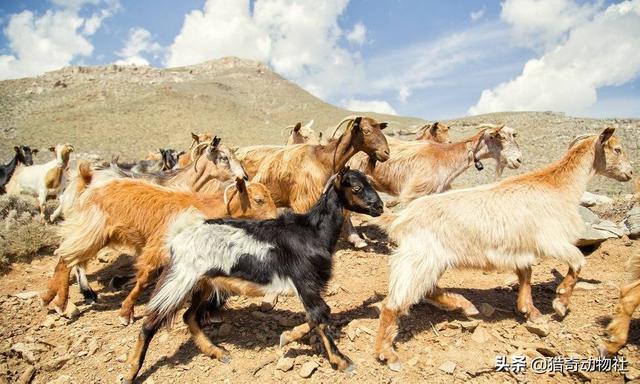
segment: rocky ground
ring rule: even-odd
[[[552,316],[551,299],[566,267],[553,260],[542,260],[534,269],[534,299],[546,320],[540,325],[532,328],[514,311],[517,286],[515,274],[462,270],[446,272],[441,285],[464,295],[481,308],[482,314],[478,319],[467,319],[462,314],[445,312],[427,304],[416,305],[402,321],[397,348],[406,365],[402,372],[392,372],[375,360],[372,349],[377,323],[377,304],[387,293],[389,249],[383,235],[374,228],[364,225],[363,229],[372,246],[362,251],[353,251],[342,243],[335,257],[335,275],[326,294],[339,335],[337,346],[358,365],[353,374],[343,374],[332,370],[315,335],[281,349],[277,346],[280,332],[305,321],[301,304],[293,298],[281,298],[274,310],[262,313],[259,299],[233,298],[223,316],[223,323],[206,327],[206,332],[217,343],[230,351],[233,361],[225,365],[199,354],[181,321],[159,333],[152,343],[140,378],[147,383],[191,382],[312,382],[447,382],[556,382],[565,383],[589,380],[598,383],[619,383],[640,378],[640,319],[634,317],[629,344],[620,353],[631,362],[628,373],[535,374],[530,371],[518,375],[494,371],[496,356],[525,355],[530,360],[537,356],[593,357],[617,300],[617,287],[626,281],[625,262],[633,252],[640,252],[640,241],[625,238],[607,241],[587,256],[588,261],[571,303],[571,311],[562,322]],[[101,296],[95,305],[85,305],[74,284],[71,288],[71,299],[79,309],[79,315],[71,319],[61,317],[40,307],[35,292],[43,290],[55,264],[55,257],[47,256],[26,264],[15,265],[12,271],[0,278],[0,374],[9,382],[17,382],[21,376],[31,376],[32,383],[116,383],[127,368],[126,359],[141,326],[142,304],[136,307],[137,321],[129,327],[122,327],[116,317],[117,308],[130,287],[108,288],[111,277],[132,274],[129,257],[122,255],[112,260],[105,258],[90,265],[90,280]],[[148,291],[140,302],[148,300]]]

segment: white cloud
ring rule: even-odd
[[[206,60],[228,56],[237,56],[269,63],[275,71],[296,82],[309,91],[322,98],[354,84],[363,77],[360,56],[339,46],[338,41],[344,34],[336,21],[346,7],[348,0],[331,0],[320,2],[312,0],[264,0],[256,2],[252,12],[248,0],[241,1],[207,0],[203,10],[195,10],[186,15],[181,31],[174,40],[168,51],[167,65],[171,67],[196,64]]]
[[[502,4],[501,18],[513,27],[516,39],[519,44],[535,48],[547,48],[558,43],[566,37],[567,32],[579,25],[589,21],[601,8],[602,0],[592,3],[577,4],[574,0],[505,0]]]
[[[366,27],[361,22],[357,22],[354,26],[352,30],[347,33],[346,37],[349,42],[353,44],[360,45],[364,44],[366,40],[366,36],[367,32]]]
[[[352,111],[361,112],[371,112],[384,114],[397,115],[396,111],[388,102],[381,100],[369,100],[349,99],[343,102],[343,106],[347,109]]]
[[[151,33],[147,30],[143,28],[136,27],[130,29],[128,38],[123,48],[115,54],[122,58],[115,63],[118,64],[150,65],[149,64],[148,60],[143,57],[143,53],[151,54],[157,57],[158,54],[162,52],[162,47],[158,43],[153,41]]]
[[[408,99],[411,95],[412,94],[412,90],[409,87],[405,86],[401,86],[399,90],[398,91],[398,98],[402,103],[406,103]]]
[[[50,70],[54,70],[68,65],[76,58],[89,56],[93,51],[93,46],[88,38],[95,33],[102,23],[104,18],[110,16],[117,7],[119,3],[115,1],[107,1],[107,8],[102,9],[85,19],[78,14],[79,9],[85,4],[90,3],[95,5],[102,1],[80,0],[72,1],[57,0],[53,2],[63,8],[58,10],[50,10],[39,16],[30,11],[25,11],[11,15],[3,32],[7,39],[11,54],[0,55],[0,79],[16,78],[37,75]]]
[[[470,17],[473,23],[479,20],[484,16],[486,9],[483,5],[483,8],[480,9],[476,11],[472,11],[470,14]]]
[[[604,86],[622,85],[640,75],[640,56],[638,52],[640,45],[640,0],[631,0],[612,5],[595,15],[591,20],[581,22],[569,31],[566,41],[548,49],[544,55],[537,59],[532,59],[525,64],[521,75],[492,89],[484,90],[475,106],[471,107],[468,112],[474,114],[511,110],[557,110],[575,114],[582,114],[597,101],[597,89]]]

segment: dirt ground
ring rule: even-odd
[[[433,383],[472,382],[484,383],[549,382],[569,383],[590,380],[595,383],[624,383],[624,373],[587,373],[583,375],[564,373],[534,374],[531,370],[519,375],[495,371],[496,355],[527,355],[529,361],[540,354],[587,358],[594,356],[617,299],[618,287],[626,281],[625,264],[631,252],[640,252],[640,242],[622,239],[609,240],[587,255],[587,263],[573,297],[569,314],[562,322],[552,316],[551,302],[566,267],[553,260],[542,260],[534,269],[534,301],[545,317],[543,325],[550,333],[542,338],[526,329],[524,319],[514,312],[517,286],[515,274],[469,270],[448,271],[440,285],[465,296],[476,305],[488,304],[492,307],[473,323],[459,313],[442,311],[426,303],[413,306],[409,316],[402,319],[397,349],[404,362],[404,370],[395,373],[373,359],[373,345],[377,322],[376,305],[387,293],[389,249],[383,236],[373,227],[363,226],[362,230],[372,245],[363,251],[354,251],[341,243],[335,256],[335,274],[326,295],[338,333],[337,346],[358,365],[352,374],[339,373],[331,368],[316,337],[311,335],[280,350],[278,344],[280,333],[304,321],[303,307],[296,299],[281,297],[275,309],[269,312],[261,312],[259,299],[233,298],[223,314],[223,323],[207,326],[206,332],[217,343],[231,352],[231,364],[222,364],[199,353],[181,320],[168,330],[160,331],[151,344],[139,381],[147,383],[191,382],[266,383],[297,382],[325,383],[370,382],[429,382]],[[89,268],[89,279],[99,294],[98,304],[85,305],[75,283],[71,288],[71,299],[81,310],[76,319],[67,319],[41,308],[37,297],[21,298],[12,295],[20,292],[43,291],[56,261],[52,255],[19,265],[0,279],[0,376],[13,383],[31,366],[35,367],[34,383],[117,383],[127,368],[126,358],[141,326],[141,317],[150,292],[149,288],[136,308],[136,322],[125,328],[118,322],[116,312],[130,285],[119,289],[108,288],[112,277],[132,274],[129,256],[121,255],[111,262],[93,262]],[[640,369],[640,319],[633,319],[629,344],[620,352],[632,366],[628,379],[639,375],[633,367]],[[317,368],[309,378],[301,378],[301,366],[308,361],[317,363]],[[454,364],[456,368],[450,373],[443,371]]]

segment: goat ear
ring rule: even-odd
[[[216,149],[219,144],[221,140],[221,139],[216,136],[212,139],[211,146]]]
[[[429,130],[429,131],[433,133],[434,132],[436,131],[438,126],[439,122],[434,122],[431,126]]]
[[[32,151],[31,150],[32,154],[36,154],[40,151],[37,149],[38,148],[34,149]]]
[[[199,142],[199,139],[198,135],[193,132],[191,132],[191,136],[194,141]]]
[[[615,131],[615,128],[611,127],[607,127],[600,133],[598,141],[602,144],[603,144],[609,140],[612,136]]]
[[[360,129],[360,125],[362,120],[362,118],[360,115],[353,120],[353,130],[357,130]]]
[[[16,146],[14,146],[14,150],[17,154],[20,150],[20,147]]]
[[[383,129],[387,128],[388,124],[387,122],[381,122],[383,123],[379,123],[379,127],[381,130],[385,130]]]
[[[48,150],[55,153],[55,147],[49,147]]]
[[[237,190],[240,194],[244,194],[246,191],[246,186],[245,181],[244,179],[240,177],[236,177],[236,182],[235,180]]]
[[[302,127],[301,122],[298,122],[295,126],[293,130],[295,132],[299,132],[301,128]]]

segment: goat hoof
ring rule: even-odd
[[[231,356],[227,354],[224,355],[218,358],[219,361],[224,364],[229,364],[231,361]]]
[[[82,293],[85,303],[89,304],[93,304],[98,301],[98,295],[93,291],[85,291],[87,292],[82,292]]]
[[[288,344],[289,342],[288,338],[284,334],[281,334],[279,342],[279,347],[282,348]]]
[[[399,362],[395,362],[393,363],[388,363],[388,368],[392,371],[396,372],[400,372],[402,369],[402,364]]]
[[[560,318],[564,318],[567,312],[567,306],[563,303],[561,302],[559,298],[557,298],[553,300],[552,305],[555,312]]]
[[[356,365],[352,363],[348,363],[350,364],[345,368],[343,372],[349,374],[355,371],[356,367]]]
[[[478,309],[473,305],[471,305],[471,306],[467,308],[463,308],[463,312],[465,316],[470,317],[476,317],[480,315],[480,313]]]
[[[363,240],[360,241],[355,243],[352,243],[354,247],[354,248],[358,249],[365,248],[368,244]]]
[[[128,325],[133,323],[133,316],[124,316],[120,315],[119,314],[118,319],[123,326],[128,326]]]
[[[597,348],[598,356],[601,358],[606,358],[611,356],[611,355],[605,345],[599,345]]]

